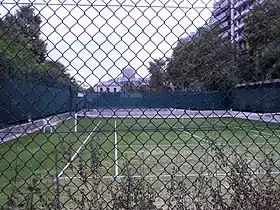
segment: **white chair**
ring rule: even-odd
[[[43,131],[45,134],[47,130],[49,132],[52,133],[56,130],[56,124],[52,124],[45,119],[43,120],[44,124],[43,127]]]

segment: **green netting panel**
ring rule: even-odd
[[[145,94],[139,93],[90,93],[87,95],[87,99],[89,103],[88,106],[90,108],[109,108],[107,107],[115,108],[119,107],[124,108],[143,107],[147,107],[147,104],[150,102],[144,99],[146,98]]]
[[[39,84],[33,83],[17,80],[8,80],[1,89],[1,94],[2,109],[4,111],[2,116],[9,116],[6,118],[1,118],[4,124],[9,124],[17,122],[25,121],[29,119],[37,119],[52,115],[72,111],[75,106],[75,94],[71,92],[69,87],[64,87],[60,88],[56,87],[50,87],[46,85],[42,82]]]
[[[14,86],[9,83],[11,82],[7,82],[7,83],[4,84],[4,83],[1,84],[0,95],[0,112],[1,120],[0,124],[4,127],[6,123],[7,124],[14,122],[16,120],[15,116],[21,115],[18,112],[13,114],[11,112],[11,108],[14,103],[10,98],[11,93],[10,88],[11,88]]]
[[[153,108],[169,108],[192,109],[198,109],[202,110],[213,109],[228,109],[230,102],[228,96],[225,92],[219,91],[214,92],[199,93],[179,92],[158,92],[136,93],[88,93],[87,98],[90,104],[86,107],[91,108],[119,108],[117,107],[126,108],[140,107]],[[79,102],[79,107],[86,103],[84,102]]]
[[[253,112],[279,112],[280,108],[280,84],[278,83],[271,83],[269,84],[265,84],[257,85],[259,84],[238,87],[238,88],[232,90],[231,95],[232,93],[233,103],[233,109],[242,111]]]

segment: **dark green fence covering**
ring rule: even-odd
[[[236,110],[242,111],[253,112],[268,112],[270,113],[275,112],[279,112],[280,110],[280,84],[277,80],[277,82],[270,82],[266,83],[256,84],[241,85],[231,91],[232,104],[232,108]]]
[[[34,120],[35,119],[43,118],[49,116],[67,112],[72,111],[76,109],[76,97],[77,93],[72,91],[70,87],[52,87],[40,81],[40,83],[23,81],[13,79],[11,80],[7,80],[1,84],[0,95],[0,117],[2,125],[7,125],[26,121],[26,120],[30,119]]]
[[[201,93],[191,92],[179,92],[158,92],[136,93],[89,93],[87,96],[88,103],[87,108],[132,108],[136,107],[147,108],[172,108],[204,110],[211,109],[227,109],[229,105],[228,97],[225,93],[221,91]]]
[[[8,80],[1,84],[0,95],[0,107],[1,125],[7,125],[25,121],[29,119],[37,119],[56,114],[83,109],[118,108],[170,108],[200,110],[225,110],[230,109],[251,112],[279,112],[280,108],[280,83],[276,82],[272,83],[240,85],[233,89],[227,93],[223,91],[207,92],[147,92],[143,93],[137,92],[128,93],[122,92],[112,93],[108,92],[98,93],[94,92],[88,93],[83,97],[77,97],[77,92],[72,90],[71,87],[51,87],[45,83],[28,82],[14,79]]]

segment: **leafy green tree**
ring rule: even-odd
[[[245,29],[246,41],[249,47],[249,52],[254,55],[262,53],[263,49],[270,43],[274,41],[280,41],[280,1],[270,0],[272,1],[266,1],[262,4],[255,4],[254,9],[248,17],[245,22]]]
[[[262,80],[275,78],[279,78],[280,74],[279,62],[280,54],[280,6],[280,2],[275,0],[267,1],[262,4],[255,4],[254,9],[248,17],[245,22],[245,33],[246,41],[248,45],[248,51],[250,55],[254,58],[255,69],[255,73],[257,80]]]
[[[242,50],[238,50],[237,53],[235,60],[236,66],[234,74],[236,78],[236,83],[251,82],[257,81],[258,79],[257,74],[256,76],[256,71],[254,63],[254,58],[251,56],[250,55],[246,49],[240,49]]]
[[[136,92],[137,90],[137,86],[135,86],[135,85],[128,82],[129,83],[124,84],[121,88],[121,91],[124,92]]]
[[[184,43],[180,43],[174,48],[172,56],[167,68],[168,72],[168,78],[170,78],[175,88],[178,87],[190,89],[196,89],[217,90],[221,88],[227,88],[231,86],[236,79],[234,73],[236,70],[236,65],[235,60],[236,54],[235,49],[229,41],[224,41],[219,38],[219,30],[209,28],[204,30],[195,38],[191,41]]]
[[[46,75],[49,79],[54,81],[57,80],[61,84],[66,84],[70,82],[70,76],[65,66],[59,62],[55,61],[46,60],[43,64],[44,68],[44,71],[46,71]]]
[[[146,84],[143,84],[141,85],[136,89],[140,92],[150,92],[151,91],[151,87],[150,86]]]
[[[46,48],[46,44],[40,44],[36,46],[36,43],[44,43],[40,38],[40,26],[41,20],[39,16],[35,15],[34,9],[29,6],[23,6],[13,14],[8,14],[2,19],[0,29],[0,34],[1,38],[0,43],[0,51],[3,58],[7,61],[7,65],[14,71],[9,71],[9,73],[21,74],[22,73],[28,74],[33,73],[43,73],[43,67],[40,65],[45,61]]]
[[[0,68],[2,75],[6,74],[6,76],[11,77],[15,76],[19,78],[21,74],[25,77],[36,79],[38,78],[47,80],[54,84],[67,85],[71,85],[74,89],[79,89],[79,85],[74,78],[71,77],[66,67],[58,61],[46,60],[47,48],[46,50],[47,45],[45,41],[41,39],[40,25],[42,22],[41,17],[35,13],[35,9],[30,6],[23,6],[14,13],[16,14],[7,14],[0,22],[0,61]]]
[[[161,59],[156,59],[153,61],[149,62],[149,66],[148,69],[151,76],[150,85],[152,90],[157,91],[161,91],[168,90],[170,86],[169,85],[169,81],[167,77],[167,60]]]
[[[35,14],[34,8],[29,5],[27,6],[23,6],[18,9],[14,15],[10,14],[6,16],[3,20],[4,25],[6,30],[4,34],[9,40],[9,44],[15,43],[19,43],[32,52],[36,59],[40,62],[44,61],[46,57],[46,43],[40,37],[41,34],[40,29],[40,25],[42,21],[40,16]]]
[[[31,51],[27,49],[26,50],[25,46],[20,43],[10,43],[5,39],[1,39],[0,42],[0,51],[2,59],[5,60],[5,63],[1,63],[1,68],[4,70],[0,72],[9,74],[9,76],[11,76],[23,73],[40,72],[40,65],[34,57]]]

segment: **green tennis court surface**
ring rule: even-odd
[[[198,175],[211,172],[221,176],[226,176],[227,169],[220,170],[217,166],[215,159],[220,150],[227,156],[227,160],[234,160],[234,152],[250,161],[250,168],[256,172],[260,164],[272,151],[276,152],[275,156],[279,156],[280,148],[279,140],[280,130],[277,124],[272,124],[231,118],[195,119],[102,119],[78,119],[77,132],[74,132],[74,119],[60,123],[55,133],[46,134],[38,132],[0,145],[1,156],[0,165],[2,174],[0,178],[2,193],[0,199],[5,199],[10,192],[12,184],[19,186],[24,190],[27,180],[34,174],[40,174],[45,185],[51,185],[54,177],[58,177],[62,185],[69,180],[79,179],[82,170],[85,174],[91,174],[91,167],[98,155],[100,162],[100,177],[105,180],[111,180],[115,177],[120,178],[124,176],[124,169],[126,165],[130,166],[132,175],[136,178],[144,177],[148,180],[154,180],[156,190],[160,188],[160,184],[156,184],[155,180],[168,180],[172,172],[176,168],[176,176],[188,178],[190,184]],[[277,174],[280,163],[277,157],[272,171]]]

